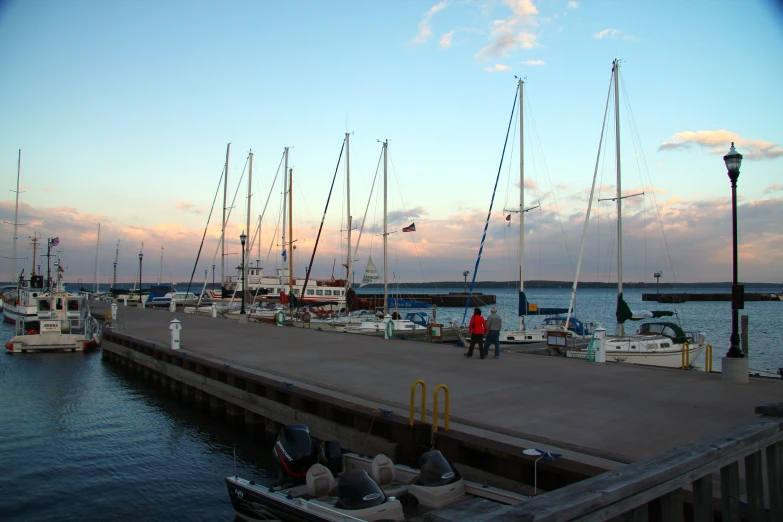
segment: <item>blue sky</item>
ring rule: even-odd
[[[18,257],[30,257],[27,236],[60,237],[68,278],[92,281],[97,227],[101,223],[101,275],[110,274],[117,239],[121,240],[120,278],[134,278],[141,240],[148,260],[165,247],[163,278],[184,279],[191,271],[229,142],[233,143],[228,182],[233,194],[249,149],[255,151],[253,214],[263,205],[284,146],[291,146],[298,270],[307,264],[344,134],[351,130],[352,205],[355,222],[362,217],[380,152],[379,139],[390,139],[390,207],[399,217],[391,227],[395,231],[415,220],[417,233],[391,235],[390,271],[403,280],[455,280],[474,266],[516,86],[514,74],[526,77],[526,200],[541,199],[542,211],[528,214],[525,274],[528,278],[571,279],[580,239],[613,59],[622,59],[621,101],[624,189],[653,193],[635,168],[642,153],[655,191],[678,281],[730,280],[730,188],[721,157],[733,139],[746,157],[740,179],[741,278],[750,281],[781,281],[783,208],[783,110],[778,89],[783,81],[783,12],[775,1],[689,2],[448,1],[438,2],[128,2],[4,2],[0,8],[0,144],[0,170],[7,191],[0,210],[4,221],[13,221],[17,150],[22,149],[22,185]],[[516,220],[504,227],[502,206],[518,199],[518,146],[514,146],[502,174],[479,279],[513,279],[516,273]],[[652,219],[653,201],[629,203],[626,275],[629,280],[651,280],[654,269],[671,270]],[[611,280],[611,208],[602,204],[584,271],[586,280]],[[328,276],[345,243],[341,237],[344,182],[341,173],[316,263],[316,275]],[[265,266],[279,265],[279,247],[270,234],[278,220],[279,191],[276,187],[263,228],[263,249],[274,252]],[[214,218],[198,273],[211,266],[219,226]],[[381,259],[380,238],[366,234],[358,257],[361,266],[369,253]],[[245,203],[240,195],[229,229],[229,242],[244,228]],[[614,189],[614,160],[610,153],[602,170],[603,198]],[[0,243],[4,258],[11,257],[11,227],[5,223]],[[367,225],[378,224],[380,208],[374,198]],[[9,274],[11,261],[2,259],[0,273]],[[157,261],[143,273],[157,276]],[[642,150],[633,150],[635,132]],[[634,114],[630,127],[626,102]]]

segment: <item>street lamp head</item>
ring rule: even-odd
[[[243,231],[242,234],[240,236],[240,240],[242,245],[244,246],[246,242],[247,238],[246,234]]]
[[[730,150],[728,154],[723,157],[729,176],[732,181],[736,181],[739,175],[741,163],[743,158],[743,156],[736,151],[734,144],[732,141]]]
[[[139,256],[140,261],[143,257],[143,253],[140,252],[139,255]]]

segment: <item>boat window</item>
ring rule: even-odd
[[[40,300],[39,303],[39,310],[46,311],[52,310],[51,309],[51,304],[49,300]]]
[[[300,289],[294,289],[294,294],[296,295],[300,295]]]
[[[636,346],[635,345],[631,345],[631,349],[636,349]]]
[[[662,331],[663,335],[664,335],[668,337],[676,337],[677,335],[675,331],[672,328],[668,327],[664,327]]]
[[[668,343],[662,343],[661,346],[663,348],[668,348],[672,346]]]
[[[68,302],[68,310],[71,311],[78,311],[79,309],[79,304],[78,300],[73,299],[69,299]]]
[[[314,290],[312,289],[308,289],[306,293],[308,295],[314,295]]]
[[[316,291],[316,295],[323,295],[323,290],[319,290],[321,289],[317,290]]]
[[[332,295],[332,291],[330,290],[325,290],[324,293],[324,295]]]
[[[56,301],[56,310],[63,310],[63,302],[62,298],[57,298]]]

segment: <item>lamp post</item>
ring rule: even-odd
[[[733,269],[732,292],[732,328],[730,342],[730,347],[726,355],[729,358],[743,358],[745,355],[740,348],[740,338],[738,330],[739,316],[739,310],[744,308],[744,285],[738,285],[737,219],[736,196],[736,185],[740,172],[740,167],[743,156],[736,151],[732,141],[729,153],[723,157],[731,183],[732,195],[732,219],[733,241]]]
[[[139,254],[139,303],[143,302],[142,301],[142,264],[143,254],[141,251]]]
[[[659,280],[662,275],[662,271],[657,271],[654,274],[655,279],[656,277],[656,294],[660,293],[659,292]]]
[[[469,274],[469,271],[465,270],[467,271],[463,271],[464,283],[464,292],[467,293],[467,278]]]
[[[241,232],[240,239],[242,247],[242,261],[241,265],[242,275],[242,301],[240,314],[243,315],[245,314],[245,290],[246,292],[245,283],[245,246],[247,237],[245,233]]]
[[[212,288],[214,291],[215,287],[215,266],[213,263],[212,268]]]

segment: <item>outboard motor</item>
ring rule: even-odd
[[[342,472],[342,456],[340,447],[338,442],[333,440],[329,440],[320,443],[319,447],[318,462],[328,468],[334,475],[336,475]]]
[[[419,483],[423,486],[433,487],[446,485],[453,481],[457,475],[441,452],[437,450],[432,450],[421,455],[419,462],[420,474]]]
[[[310,466],[314,461],[312,456],[313,452],[312,443],[308,428],[303,425],[287,425],[282,428],[273,448],[273,452],[280,469],[281,478],[286,475],[290,478],[295,479],[304,479],[307,471]]]
[[[347,472],[340,477],[338,484],[338,501],[334,507],[348,510],[363,509],[373,507],[382,504],[387,498],[380,487],[364,470]]]

